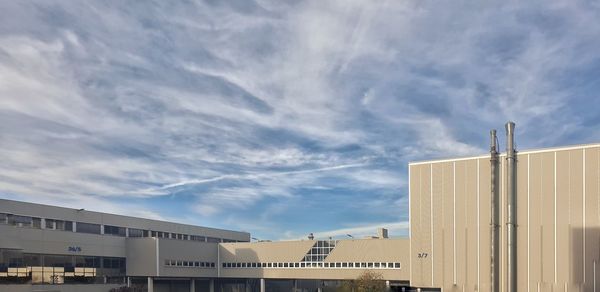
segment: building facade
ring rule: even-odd
[[[516,184],[516,291],[597,291],[600,278],[600,184],[600,144],[517,152],[515,172]],[[409,167],[410,176],[411,272],[410,282],[412,286],[443,288],[443,291],[492,291],[492,260],[491,187],[492,182],[491,155],[474,157],[411,163]],[[508,244],[507,233],[508,215],[507,162],[505,153],[499,155],[496,185],[499,194],[498,251],[495,260],[498,266],[497,283],[499,291],[511,291],[507,288],[509,269],[507,262]]]
[[[0,291],[104,291],[125,286],[142,288],[149,291],[334,291],[343,281],[357,278],[366,270],[378,271],[390,287],[408,286],[410,268],[408,264],[409,243],[407,239],[374,238],[368,239],[283,241],[277,242],[250,242],[250,233],[216,229],[80,210],[6,200],[0,200]]]
[[[374,271],[381,275],[389,290],[455,291],[598,291],[600,249],[600,144],[516,152],[513,162],[506,159],[514,156],[502,153],[462,158],[409,163],[410,233],[409,239],[390,239],[384,231],[377,237],[367,239],[282,241],[278,242],[250,242],[250,233],[209,228],[0,199],[0,291],[105,291],[122,286],[139,287],[148,291],[335,291],[345,281],[357,278],[365,271]],[[509,261],[511,252],[515,255],[513,263]],[[516,232],[509,237],[511,227]]]

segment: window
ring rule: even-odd
[[[144,231],[146,230],[137,229],[133,228],[129,228],[129,237],[145,237],[144,235]],[[105,227],[105,233],[106,231],[106,225]]]
[[[61,230],[68,231],[72,232],[73,230],[73,222],[71,221],[63,221],[65,222],[60,221],[65,225],[59,226],[57,226],[56,230]],[[58,228],[61,227],[63,228]],[[58,221],[57,222],[58,224]]]
[[[0,224],[7,224],[7,222],[8,214],[2,213],[0,213]]]
[[[31,227],[32,222],[32,218],[28,216],[10,215],[8,215],[8,224],[11,225],[22,227]]]
[[[73,230],[71,221],[66,221],[50,219],[45,219],[45,223],[44,227],[45,229],[56,230],[71,231]]]
[[[401,268],[400,263],[394,263],[394,268],[398,268],[397,269]]]
[[[348,266],[348,263],[342,263],[342,267],[345,268],[349,267]]]
[[[195,241],[199,241],[203,242],[207,240],[206,239],[204,236],[191,235],[190,238],[190,240]]]
[[[34,218],[36,217],[32,218],[32,227],[35,228],[40,229],[41,227],[41,218]]]
[[[54,230],[56,227],[56,225],[55,220],[50,219],[46,219],[45,221],[44,228],[46,229],[50,229]]]
[[[378,262],[374,263],[374,267],[377,268],[381,267],[380,266],[380,263],[376,263]]]
[[[219,238],[207,237],[207,242],[218,243],[222,241]]]
[[[76,232],[79,233],[99,234],[101,234],[101,226],[102,225],[89,223],[77,222],[76,228]]]
[[[112,226],[108,225],[104,225],[104,234],[113,235],[118,236],[125,237],[126,233],[126,229],[124,227]]]

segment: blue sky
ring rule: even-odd
[[[488,130],[513,119],[517,124],[518,149],[600,142],[600,6],[597,1],[304,1],[234,0],[224,1],[0,1],[0,197],[246,231],[261,239],[295,239],[313,231],[318,237],[373,234],[376,227],[388,227],[392,236],[405,236],[408,217],[407,162],[418,160],[487,153]]]

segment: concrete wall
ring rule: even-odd
[[[596,267],[600,257],[600,145],[585,146],[520,152],[517,157],[517,279],[519,291],[591,291],[600,284],[600,267]],[[447,291],[490,291],[490,164],[488,156],[471,158],[417,163],[409,165],[410,180],[411,264],[411,285],[424,287],[442,287]],[[500,182],[500,242],[501,291],[506,287],[506,222],[505,157],[501,155]]]
[[[75,209],[52,206],[0,199],[0,213],[9,213],[43,218],[65,220],[69,221],[111,225],[116,226],[175,233],[188,234],[230,239],[242,241],[250,241],[250,234],[245,232],[232,231],[177,223],[110,214],[84,210],[80,211]]]
[[[30,228],[22,228],[0,224],[0,248],[7,248],[20,249],[27,253],[60,254],[84,255],[97,256],[125,257],[125,238],[113,236],[105,236],[61,231]],[[68,251],[71,246],[81,247],[81,251],[75,252]]]
[[[160,277],[217,277],[218,257],[218,243],[211,243],[163,239],[159,239],[159,261]],[[215,268],[185,267],[181,267],[165,266],[164,262],[168,259],[173,260],[194,261],[215,263]]]
[[[157,276],[158,271],[157,260],[157,241],[160,239],[152,238],[128,238],[127,241],[126,255],[127,265],[127,276]]]

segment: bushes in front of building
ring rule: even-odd
[[[386,287],[385,282],[382,274],[374,271],[366,270],[354,280],[344,282],[338,289],[338,292],[382,292],[386,291]]]

